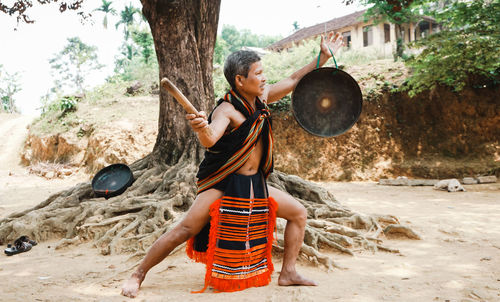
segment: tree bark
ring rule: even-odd
[[[208,1],[200,0],[196,1],[180,0],[167,1],[155,0],[142,0],[143,8],[143,13],[150,25],[154,41],[159,67],[159,78],[167,77],[180,89],[198,110],[208,111],[212,106],[214,93],[212,80],[213,62],[213,51],[216,39],[220,4],[220,0]],[[153,150],[151,160],[173,166],[181,160],[193,160],[197,163],[202,160],[203,150],[191,128],[184,118],[185,113],[180,105],[176,103],[172,96],[162,90],[160,94],[160,103],[159,130],[157,140]]]

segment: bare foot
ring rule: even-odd
[[[142,282],[142,278],[137,277],[134,273],[134,276],[133,274],[129,280],[128,280],[123,284],[121,293],[124,297],[125,296],[132,298],[135,298],[138,294],[140,286]]]
[[[283,270],[282,270],[279,277],[278,284],[278,285],[283,286],[290,286],[294,285],[299,286],[317,286],[316,282],[312,280],[304,278],[295,271],[291,272],[287,272]]]

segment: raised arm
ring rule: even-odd
[[[311,62],[292,74],[292,75],[274,84],[267,85],[261,98],[262,99],[267,100],[267,103],[271,103],[279,100],[291,92],[303,76],[316,68],[317,62],[317,57],[311,61]],[[321,50],[319,64],[320,67],[324,65],[328,59],[332,56],[329,49],[330,48],[334,54],[342,45],[342,38],[339,33],[335,34],[332,33],[325,41],[323,36],[321,36]]]

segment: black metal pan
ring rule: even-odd
[[[124,164],[113,164],[102,169],[96,174],[92,180],[92,188],[96,196],[108,198],[122,194],[133,182],[134,180],[133,174],[128,166]]]

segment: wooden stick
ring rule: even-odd
[[[198,115],[198,111],[183,94],[170,80],[166,78],[162,78],[161,82],[161,86],[165,89],[180,103],[187,113]]]
[[[198,117],[198,111],[191,103],[183,94],[170,80],[166,78],[162,78],[161,83],[160,81],[161,86],[169,92],[181,105],[185,110],[186,112],[190,114],[194,114]],[[204,127],[201,131],[205,133],[207,135],[212,135],[211,129],[208,127]]]

